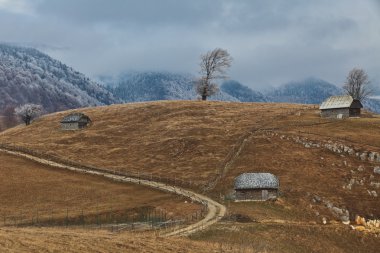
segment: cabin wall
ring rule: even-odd
[[[349,116],[352,117],[359,117],[361,114],[361,109],[359,108],[350,108],[349,112]]]
[[[79,129],[79,126],[77,122],[74,122],[70,123],[61,123],[61,129],[64,130],[75,130]]]
[[[321,116],[325,118],[337,118],[338,115],[341,114],[343,118],[346,118],[350,117],[350,109],[348,108],[340,108],[338,109],[329,109],[321,110]]]
[[[235,195],[235,199],[239,201],[249,200],[256,201],[265,201],[269,199],[272,199],[277,198],[278,194],[278,190],[276,189],[237,189]]]

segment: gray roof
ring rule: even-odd
[[[72,123],[82,121],[91,121],[89,117],[86,115],[82,113],[72,113],[64,117],[61,121],[61,123]]]
[[[332,96],[328,98],[321,104],[320,108],[321,110],[328,109],[348,108],[350,107],[354,100],[351,96],[347,95],[343,95],[345,96]]]
[[[237,189],[259,189],[268,188],[275,189],[279,188],[279,182],[278,178],[274,175],[270,173],[244,173],[235,178],[235,183],[234,188]]]

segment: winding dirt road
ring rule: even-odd
[[[70,166],[28,154],[0,148],[0,151],[13,155],[26,158],[42,164],[58,168],[65,169],[72,171],[94,175],[102,176],[118,182],[133,183],[142,185],[168,192],[183,196],[203,205],[207,207],[208,212],[204,218],[196,223],[195,223],[183,228],[178,228],[168,232],[161,233],[161,236],[186,236],[208,227],[220,220],[226,214],[226,207],[204,195],[175,186],[171,186],[160,182],[134,178],[125,176],[117,175],[110,173],[97,171],[88,169],[84,169],[73,166]]]

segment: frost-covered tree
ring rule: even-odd
[[[343,87],[347,94],[351,96],[355,99],[362,100],[366,100],[373,92],[373,91],[370,86],[370,82],[367,73],[362,69],[357,68],[353,68],[349,73],[346,79],[346,81]]]
[[[30,124],[32,120],[42,114],[42,107],[41,105],[33,104],[25,104],[15,108],[15,114],[20,117],[25,124],[28,125]]]
[[[195,87],[196,91],[202,98],[202,100],[207,100],[207,97],[214,95],[218,90],[218,86],[214,81],[218,79],[223,79],[227,78],[226,71],[231,66],[232,58],[228,52],[223,49],[217,48],[201,56],[201,64],[200,62],[201,72],[200,70],[201,77],[195,81]]]

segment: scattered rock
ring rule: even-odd
[[[368,156],[368,158],[370,161],[374,161],[377,153],[373,152],[370,152]]]
[[[367,190],[368,194],[371,196],[377,198],[375,197],[379,197],[378,196],[377,192],[373,190],[374,191]]]
[[[379,166],[375,166],[377,167],[374,167],[374,173],[376,174],[380,174],[380,167]]]
[[[360,155],[360,159],[363,161],[365,161],[367,158],[367,154],[368,153],[364,152]]]
[[[320,197],[316,195],[314,195],[313,198],[313,202],[318,203],[320,203],[322,201],[321,197]]]
[[[357,170],[361,172],[365,171],[364,170],[364,166],[362,165],[360,165]]]
[[[372,186],[376,188],[380,188],[380,182],[370,182],[370,186]]]
[[[327,220],[324,216],[322,219],[322,224],[325,224],[323,225],[327,224]]]

